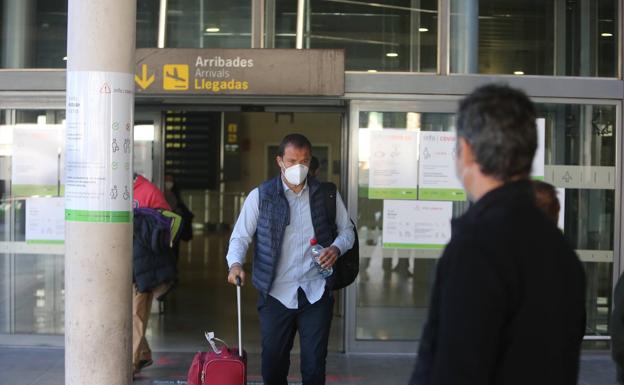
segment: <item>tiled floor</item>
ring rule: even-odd
[[[403,385],[407,383],[415,358],[408,355],[346,355],[332,352],[328,358],[327,385]],[[0,385],[62,385],[64,381],[64,365],[63,350],[54,348],[0,348]],[[155,353],[153,366],[146,368],[133,383],[139,385],[182,385],[186,383],[186,373],[192,358],[192,353]],[[606,352],[584,354],[582,358],[579,385],[616,385],[614,366]],[[259,367],[259,356],[252,353],[249,357],[249,383],[261,383]],[[300,380],[298,372],[297,358],[295,355],[289,381],[297,384]]]
[[[149,320],[148,339],[154,351],[154,365],[144,370],[136,380],[135,384],[152,385],[183,385],[194,352],[208,349],[203,337],[203,331],[212,330],[221,338],[233,344],[237,341],[236,324],[236,296],[234,287],[225,282],[227,269],[224,257],[228,238],[226,234],[212,233],[205,236],[199,234],[191,243],[182,245],[179,264],[179,283],[167,298],[161,314],[156,307]],[[363,262],[357,296],[357,321],[356,334],[358,339],[417,339],[426,315],[426,305],[434,264],[433,260],[406,258],[410,255],[381,255]],[[414,362],[414,355],[342,355],[342,315],[336,312],[332,327],[327,372],[327,384],[406,384]],[[63,348],[16,348],[0,347],[0,385],[22,385],[63,384],[64,371]],[[259,323],[255,304],[258,294],[249,283],[243,289],[243,325],[245,349],[249,352],[249,383],[260,383],[259,353],[260,349]],[[579,384],[588,385],[614,385],[615,370],[608,353],[584,353]],[[297,356],[293,354],[292,383],[300,381]],[[24,313],[32,312],[32,307],[23,307]],[[298,343],[292,351],[298,352]]]

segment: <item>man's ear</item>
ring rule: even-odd
[[[278,167],[281,171],[282,165],[281,167],[282,160],[280,156],[278,156],[280,155],[276,156],[275,161],[276,159],[276,163]]]

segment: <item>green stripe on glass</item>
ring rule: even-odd
[[[25,242],[27,243],[25,244],[40,244],[59,245],[63,245],[65,241],[61,240],[29,240]]]
[[[418,192],[418,200],[441,201],[466,201],[466,192],[462,189],[452,189],[420,188]]]
[[[66,221],[77,222],[87,222],[110,223],[130,223],[132,220],[132,212],[128,211],[99,211],[77,210],[65,210],[65,217]]]
[[[370,188],[368,192],[368,199],[385,199],[408,200],[417,200],[417,189],[415,188],[412,189],[408,188]]]

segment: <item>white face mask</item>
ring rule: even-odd
[[[284,172],[284,176],[289,183],[293,185],[297,186],[303,183],[307,176],[308,171],[308,167],[302,164],[298,164],[287,168],[282,172]]]
[[[171,190],[173,186],[174,183],[169,181],[165,182],[165,187],[167,190]]]

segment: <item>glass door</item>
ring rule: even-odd
[[[418,232],[427,231],[424,224],[408,223],[394,214],[403,210],[420,209],[420,202],[432,209],[441,208],[449,215],[462,213],[468,205],[465,201],[426,202],[418,199],[419,160],[426,155],[420,142],[426,132],[436,137],[451,137],[454,130],[455,100],[446,101],[397,103],[377,102],[358,102],[351,105],[351,150],[349,207],[353,218],[357,218],[357,225],[360,242],[360,273],[356,283],[349,288],[347,294],[347,352],[415,352],[428,309],[428,303],[436,261],[441,252],[446,235],[441,227],[426,237],[418,236]],[[427,157],[435,149],[427,149]],[[443,225],[441,216],[437,221]]]
[[[426,318],[436,263],[450,234],[446,234],[451,218],[461,215],[469,207],[460,186],[455,184],[453,149],[454,143],[432,145],[432,141],[454,141],[455,112],[459,98],[450,96],[444,100],[400,102],[382,101],[357,101],[350,105],[349,207],[351,216],[356,219],[360,242],[360,274],[355,284],[347,289],[346,328],[346,351],[351,352],[372,352],[415,353]],[[587,276],[587,319],[586,341],[603,345],[609,338],[609,316],[611,309],[611,295],[619,264],[614,265],[614,251],[620,248],[619,151],[620,103],[614,100],[548,99],[534,99],[538,112],[538,119],[544,151],[543,179],[557,187],[561,204],[560,227],[575,249],[585,267]],[[423,213],[427,210],[435,210],[436,214],[430,217]],[[548,301],[548,293],[544,293],[544,300]]]

